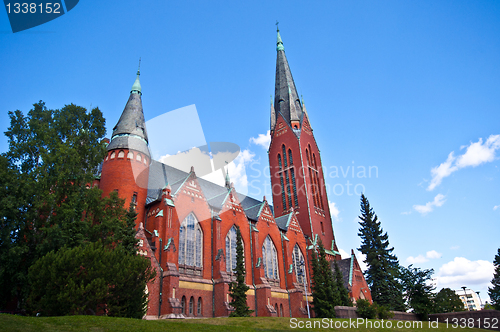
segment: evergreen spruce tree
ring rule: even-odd
[[[493,286],[494,287],[488,288],[488,292],[491,302],[491,303],[496,310],[500,310],[500,248],[499,248],[493,263],[495,268],[493,278],[491,282]]]
[[[335,284],[337,288],[340,300],[340,304],[338,305],[347,306],[352,306],[352,302],[349,296],[348,288],[344,287],[343,278],[342,272],[340,270],[338,266],[337,261],[334,261],[335,277]]]
[[[358,235],[361,237],[362,243],[359,249],[366,257],[365,262],[368,266],[365,276],[368,284],[370,288],[373,301],[392,310],[404,311],[405,307],[402,292],[402,285],[398,282],[399,276],[399,263],[397,257],[391,253],[395,249],[389,247],[388,233],[384,233],[377,216],[371,207],[367,198],[362,193],[361,200],[361,206],[360,227]]]
[[[244,251],[242,238],[240,229],[237,225],[236,230],[236,267],[234,271],[236,276],[236,282],[232,282],[229,286],[229,294],[233,300],[230,303],[234,310],[230,315],[230,317],[248,317],[253,311],[248,308],[247,303],[247,298],[246,293],[249,289],[245,282],[245,274],[246,274],[244,262]]]
[[[314,249],[312,252],[312,269],[313,267],[312,288],[313,304],[316,317],[321,318],[335,318],[335,311],[334,307],[341,304],[340,297],[338,290],[334,281],[330,265],[326,258],[326,253],[321,240],[319,243],[319,258]]]

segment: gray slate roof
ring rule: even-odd
[[[274,110],[276,114],[281,113],[282,115],[289,124],[291,120],[301,121],[302,117],[302,107],[291,72],[287,60],[284,50],[278,49],[277,54],[276,70],[275,91]]]
[[[351,261],[352,257],[348,258],[337,261],[338,266],[342,274],[344,287],[348,288],[349,286],[349,280],[351,264]],[[332,273],[336,274],[335,273],[335,269],[333,261],[331,264]]]
[[[123,112],[116,126],[114,127],[110,143],[107,147],[108,151],[119,148],[126,148],[139,151],[149,156],[148,139],[142,105],[141,95],[137,93],[131,93]]]
[[[288,229],[289,224],[292,213],[290,213],[281,216],[275,219],[276,224],[277,224],[280,229],[286,232]]]
[[[148,192],[146,204],[149,204],[160,199],[162,189],[166,184],[170,185],[172,194],[175,194],[182,185],[188,178],[190,174],[157,161],[152,160],[150,165],[148,185]],[[210,206],[216,210],[220,210],[229,192],[226,187],[215,184],[201,178],[196,178]],[[255,221],[258,219],[258,213],[261,207],[264,202],[239,193],[236,194],[248,218]]]

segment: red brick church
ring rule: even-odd
[[[271,142],[268,150],[273,192],[272,205],[264,198],[260,200],[238,193],[227,177],[225,186],[220,186],[197,177],[195,168],[188,173],[151,159],[141,97],[142,93],[138,73],[125,108],[113,131],[99,178],[96,182],[105,196],[114,191],[129,204],[134,204],[137,212],[137,233],[139,254],[149,258],[158,275],[147,287],[149,302],[146,319],[186,316],[201,317],[228,316],[232,309],[228,292],[229,284],[234,278],[232,270],[236,263],[236,225],[240,228],[244,243],[248,305],[259,316],[307,317],[305,285],[307,289],[307,300],[311,303],[310,284],[310,253],[321,239],[331,260],[342,260],[334,237],[319,149],[313,134],[305,106],[299,98],[285,54],[283,44],[278,29],[275,93],[274,106],[271,106]],[[351,268],[356,265],[359,271],[353,279],[344,275],[353,300],[360,297],[358,289],[366,289],[362,297],[372,299],[356,261]]]

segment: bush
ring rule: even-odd
[[[372,304],[367,300],[362,299],[358,299],[356,303],[356,307],[357,307],[356,311],[360,317],[369,319],[373,319],[377,318],[377,314],[378,312],[376,304]]]
[[[370,319],[377,319],[375,318],[384,319],[388,319],[394,317],[394,313],[389,310],[386,306],[378,305],[376,303],[370,304],[368,300],[360,299],[356,303],[357,309],[356,311],[360,317]]]
[[[380,305],[378,308],[377,313],[378,311],[378,318],[381,319],[389,319],[394,317],[394,313],[391,311],[385,306]]]
[[[101,243],[92,243],[74,248],[62,248],[56,252],[52,251],[35,262],[29,269],[30,293],[28,303],[32,313],[47,316],[78,315],[102,315],[122,317],[141,318],[145,314],[147,303],[147,295],[144,291],[147,283],[154,277],[155,273],[151,267],[150,261],[140,256],[131,255],[121,246],[112,249],[103,247]]]

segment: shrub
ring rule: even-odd
[[[356,311],[359,315],[360,317],[369,319],[373,319],[377,318],[377,307],[375,303],[374,304],[370,304],[368,300],[360,299],[358,299],[356,303],[356,307],[357,307]]]

